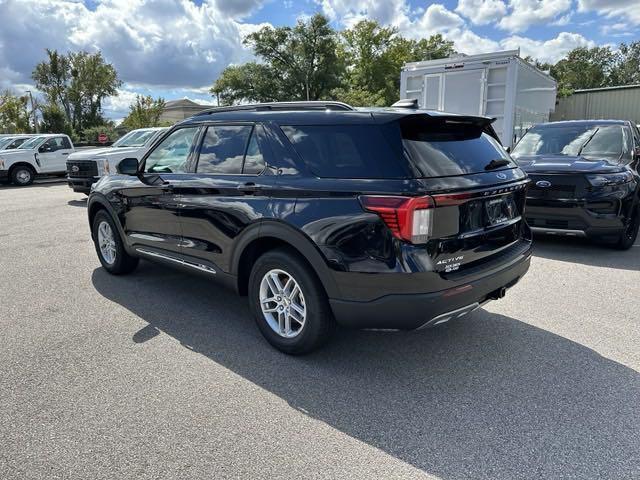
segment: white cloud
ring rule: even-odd
[[[579,34],[566,32],[562,32],[556,37],[546,41],[534,40],[529,38],[518,36],[511,36],[501,41],[500,44],[504,49],[515,49],[520,48],[522,57],[530,56],[540,61],[554,63],[564,57],[567,53],[575,48],[582,47],[586,47],[591,48],[596,46],[595,42],[589,40]]]
[[[338,21],[345,26],[350,26],[363,19],[373,19],[387,25],[397,25],[406,21],[410,9],[404,0],[318,0],[324,14],[332,20]]]
[[[635,24],[640,24],[640,1],[636,0],[578,0],[578,11],[582,12],[595,11],[599,14],[610,18],[613,17],[623,17]]]
[[[470,19],[472,23],[479,25],[486,25],[500,18],[506,14],[507,10],[505,3],[501,0],[459,0],[457,8],[454,10],[465,17]]]
[[[10,78],[12,82],[28,82],[34,66],[45,58],[45,48],[57,49],[63,52],[82,49],[93,51],[101,50],[107,61],[113,63],[123,81],[165,87],[200,87],[211,84],[221,70],[231,63],[239,63],[249,58],[251,53],[242,47],[242,37],[255,29],[254,25],[242,23],[230,17],[231,13],[219,8],[232,8],[232,1],[204,2],[200,6],[188,0],[101,0],[92,12],[81,3],[70,0],[0,0],[0,18],[12,21],[3,21],[0,30],[0,78]],[[244,0],[234,7],[236,15],[256,7],[260,2],[256,0]]]
[[[572,5],[572,0],[510,0],[508,5],[511,13],[500,20],[498,26],[503,29],[513,32],[523,32],[533,25],[549,23],[553,22],[556,18],[570,9]]]

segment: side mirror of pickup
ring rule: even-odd
[[[118,173],[125,175],[137,175],[138,171],[138,160],[135,158],[125,158],[117,164],[117,169]]]
[[[50,152],[53,150],[51,146],[52,145],[45,144],[41,146],[38,148],[39,153],[43,153]]]
[[[509,146],[508,146],[504,147],[504,148],[507,153],[511,153],[511,147]]]

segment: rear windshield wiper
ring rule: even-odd
[[[493,159],[483,168],[486,170],[491,170],[505,166],[509,165],[511,163],[510,160],[504,159]]]

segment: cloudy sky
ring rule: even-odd
[[[252,55],[242,47],[242,37],[264,25],[291,25],[298,19],[319,11],[325,13],[338,29],[364,18],[373,18],[384,24],[396,25],[404,35],[418,38],[439,32],[455,42],[456,50],[469,54],[504,49],[520,48],[522,56],[531,55],[543,61],[555,61],[576,46],[613,45],[640,39],[640,0],[409,0],[30,0],[0,0],[0,88],[10,87],[19,93],[29,88],[31,73],[35,64],[44,59],[45,49],[102,51],[107,60],[114,64],[124,84],[118,96],[105,105],[107,116],[122,119],[136,93],[162,96],[167,100],[187,97],[199,101],[212,101],[207,89],[226,65],[246,61]]]

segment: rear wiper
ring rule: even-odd
[[[505,166],[511,164],[510,160],[504,159],[493,159],[483,168],[486,170],[491,170]]]

